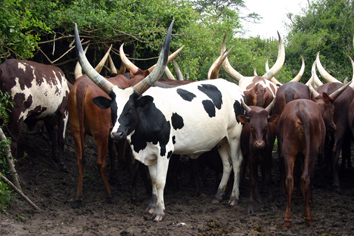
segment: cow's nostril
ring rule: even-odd
[[[265,147],[265,142],[255,142],[255,146],[257,149],[261,149]]]
[[[116,141],[125,140],[126,138],[125,132],[119,131],[117,132],[111,132],[111,138]]]

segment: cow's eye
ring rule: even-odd
[[[128,111],[129,114],[133,113],[133,107],[130,107]]]

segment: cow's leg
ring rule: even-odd
[[[350,168],[352,167],[351,160],[351,154],[350,149],[352,137],[352,133],[348,131],[347,131],[343,140],[342,151],[341,149],[342,155],[342,163],[341,168],[342,172],[345,171],[345,170],[346,162],[349,169]]]
[[[219,154],[221,158],[223,166],[223,172],[221,181],[220,181],[218,189],[216,194],[215,197],[218,202],[222,201],[224,195],[226,190],[228,180],[231,173],[231,166],[229,160],[229,145],[227,144],[225,144],[218,149]]]
[[[149,170],[153,186],[153,190],[152,199],[149,205],[148,210],[152,215],[152,220],[158,222],[163,220],[165,214],[164,213],[165,207],[163,194],[166,181],[167,174],[169,162],[169,158],[168,158],[164,156],[158,156],[157,163],[153,164],[155,165],[149,166]],[[154,202],[156,202],[155,206],[154,207]]]
[[[341,147],[342,142],[336,142],[333,148],[332,152],[332,156],[331,160],[332,162],[333,180],[333,184],[334,190],[340,193],[341,191],[339,176],[338,171],[338,164]]]
[[[136,188],[137,183],[137,179],[139,170],[140,162],[139,162],[131,157],[126,161],[130,162],[128,163],[130,172],[131,186],[131,199],[133,203],[133,204],[137,205],[141,205],[140,204],[137,199],[137,186]]]
[[[52,156],[55,161],[59,163],[59,169],[65,172],[68,172],[66,163],[64,158],[64,147],[64,143],[63,143],[65,139],[62,137],[63,133],[63,124],[59,124],[58,127],[58,142],[57,140],[55,134],[56,134],[54,126],[49,122],[48,121],[44,121],[45,126],[47,130],[50,140],[52,148]],[[59,149],[62,148],[63,148],[62,150],[59,150],[59,158],[58,157],[57,150],[58,144],[59,142]],[[64,134],[65,136],[65,131]]]
[[[150,202],[146,210],[147,211],[151,214],[153,214],[156,208],[157,202],[157,189],[156,185],[157,173],[157,163],[152,164],[154,165],[148,166],[150,177],[152,184],[152,194]]]
[[[240,145],[239,144],[239,140],[236,140],[230,143],[230,154],[232,161],[233,170],[234,174],[234,182],[232,191],[229,202],[229,205],[234,205],[238,204],[240,192],[239,194],[240,174],[241,166],[243,158],[241,151]]]
[[[82,205],[83,191],[83,177],[85,170],[85,166],[86,160],[84,154],[84,148],[85,136],[84,134],[80,135],[79,132],[75,132],[72,126],[71,128],[75,144],[77,159],[78,180],[78,183],[76,197],[72,205],[73,208],[77,208],[81,206]]]
[[[58,116],[58,141],[59,155],[59,159],[60,169],[65,172],[68,173],[68,171],[64,153],[65,140],[66,126],[67,128],[68,118],[68,111],[66,111]]]
[[[310,208],[310,203],[312,200],[311,183],[310,179],[313,175],[314,165],[315,167],[315,162],[317,154],[316,153],[313,155],[311,155],[305,159],[303,173],[301,177],[301,186],[304,202],[304,216],[305,224],[308,225],[314,225],[314,221],[311,215]]]
[[[96,162],[98,170],[100,174],[102,180],[105,187],[106,194],[106,198],[107,202],[112,203],[116,202],[115,201],[115,199],[112,195],[110,186],[108,180],[106,170],[106,159],[108,147],[108,136],[107,139],[96,139],[96,143],[98,148],[97,153],[97,158]]]
[[[283,227],[291,228],[292,226],[291,220],[292,220],[291,204],[291,200],[294,186],[294,180],[293,176],[294,172],[294,167],[296,156],[297,155],[287,155],[289,156],[284,156],[284,159],[285,167],[287,175],[286,179],[287,199],[287,205],[285,215],[285,219],[283,225]]]
[[[269,207],[276,212],[277,208],[274,203],[273,195],[272,190],[272,181],[271,177],[272,163],[272,153],[271,151],[263,161],[264,168],[265,174],[265,179],[264,181],[267,187],[268,193],[268,197]]]
[[[255,159],[254,155],[250,153],[249,157],[249,161],[250,179],[250,197],[248,209],[248,214],[253,214],[254,212],[254,193],[256,190],[256,197],[259,198],[258,186],[257,185],[258,167],[258,163]]]

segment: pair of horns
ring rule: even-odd
[[[174,21],[172,21],[166,35],[165,40],[160,53],[155,69],[145,78],[133,87],[135,92],[140,95],[142,94],[150,87],[161,77],[164,72],[165,68],[167,64],[171,38],[172,30],[173,25]],[[109,95],[112,91],[114,85],[107,80],[96,71],[91,65],[88,61],[82,48],[76,22],[75,25],[75,40],[79,61],[81,65],[83,70],[89,78],[105,92]]]
[[[278,34],[279,44],[277,60],[276,61],[272,68],[266,72],[263,76],[265,78],[269,80],[271,80],[281,69],[284,63],[285,59],[285,50],[283,42],[280,36],[279,31]],[[239,82],[244,76],[235,70],[231,65],[227,57],[226,57],[222,65],[226,72],[235,80]],[[226,36],[225,34],[222,44],[221,49],[221,55],[223,55],[226,50],[225,42]],[[275,82],[279,83],[278,81]]]
[[[313,64],[311,72],[312,75],[308,83],[308,86],[312,94],[315,98],[319,96],[321,95],[314,89],[313,85],[316,75],[317,77],[315,70],[315,66],[316,60]],[[351,83],[352,82],[348,82],[338,89],[330,94],[329,97],[333,100],[334,100],[348,87]]]
[[[275,96],[272,101],[265,109],[270,115],[270,113],[275,103]],[[246,112],[247,115],[251,110],[251,108],[245,103],[243,99],[241,99],[241,102]]]

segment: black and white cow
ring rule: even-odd
[[[221,200],[225,190],[232,168],[235,179],[230,200],[231,205],[236,204],[239,198],[240,167],[242,160],[240,145],[240,137],[242,126],[236,119],[237,115],[245,114],[241,102],[243,95],[241,89],[235,84],[222,79],[196,82],[174,88],[165,88],[151,87],[162,74],[166,65],[172,29],[173,21],[165,39],[156,67],[148,77],[132,87],[122,89],[112,84],[98,74],[88,62],[83,52],[76,26],[75,29],[75,39],[82,68],[89,77],[109,95],[111,99],[100,97],[94,98],[94,103],[102,108],[111,108],[113,128],[111,134],[112,138],[116,140],[126,139],[129,141],[134,158],[148,166],[153,186],[153,196],[147,210],[153,214],[153,221],[161,221],[164,216],[164,200],[163,193],[165,185],[169,161],[172,154],[188,155],[192,158],[196,158],[203,153],[217,147],[223,162],[223,174],[216,197]]]
[[[7,129],[12,140],[11,147],[12,154],[16,159],[18,141],[20,136],[23,122],[27,124],[31,131],[38,120],[43,120],[52,142],[53,157],[57,160],[57,146],[54,129],[54,126],[58,126],[59,157],[61,170],[67,170],[64,157],[64,150],[65,132],[68,119],[68,105],[69,83],[66,79],[62,70],[57,67],[24,60],[10,59],[0,65],[0,89],[3,93],[7,92],[11,96],[10,101],[14,102],[14,106],[9,106],[9,121],[7,124]]]

